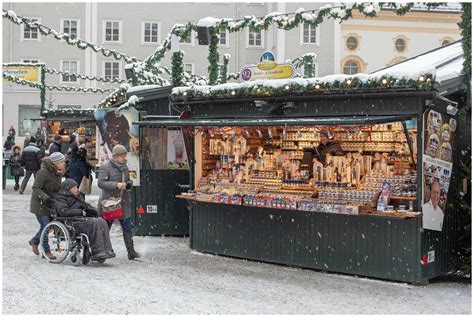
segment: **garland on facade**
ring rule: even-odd
[[[401,89],[430,90],[434,88],[435,82],[434,78],[432,74],[422,74],[416,79],[405,77],[388,76],[376,77],[369,75],[359,75],[355,76],[345,75],[340,75],[335,78],[334,75],[318,78],[307,78],[309,79],[296,78],[284,80],[274,80],[270,81],[260,80],[238,84],[236,83],[231,83],[214,86],[202,86],[180,87],[174,88],[170,96],[170,100],[175,101],[186,101],[192,99],[233,98],[244,98],[250,96],[267,97],[297,95],[308,95],[321,94],[327,92],[341,92],[359,90],[380,90]]]
[[[183,51],[179,51],[181,52],[177,52],[173,53],[172,58],[171,81],[174,87],[175,86],[179,86],[184,84],[183,67],[183,58],[184,54]]]
[[[472,5],[468,2],[463,2],[462,5],[463,10],[461,23],[458,24],[461,30],[463,51],[464,51],[464,60],[463,69],[464,73],[470,75],[471,73],[471,29]]]
[[[103,88],[94,88],[90,87],[86,88],[85,87],[63,86],[58,86],[46,85],[42,83],[39,83],[23,79],[9,74],[3,71],[3,78],[7,80],[21,85],[28,86],[32,88],[42,89],[43,88],[50,90],[65,91],[69,92],[72,91],[76,92],[97,93],[103,93],[113,91],[113,89],[109,88],[101,89]],[[43,100],[46,97],[42,95],[41,99]]]
[[[41,112],[42,116],[45,116],[50,114],[55,116],[62,115],[74,114],[80,116],[93,116],[95,111],[95,109],[87,108],[89,109],[83,109],[65,108],[67,109],[61,108],[62,109],[54,108],[50,108]]]
[[[316,54],[314,53],[307,53],[300,57],[296,58],[292,60],[287,60],[293,64],[295,68],[299,68],[303,66],[304,70],[304,76],[307,77],[311,78],[315,76],[315,68],[314,63],[316,58]]]
[[[46,36],[52,35],[55,39],[60,40],[64,40],[68,44],[84,50],[87,48],[89,48],[96,52],[99,52],[106,57],[110,57],[111,56],[117,60],[122,59],[128,63],[137,61],[136,57],[129,57],[128,55],[115,51],[117,50],[110,49],[100,46],[94,44],[77,38],[73,38],[68,34],[62,33],[29,18],[17,15],[14,11],[8,11],[3,9],[2,16],[7,19],[16,24],[19,25],[23,24],[32,28],[37,28],[40,33]]]
[[[230,60],[230,54],[224,54],[223,57],[223,63],[220,74],[220,78],[219,82],[222,84],[227,82],[228,80],[228,74],[227,76],[228,71],[228,67]]]
[[[213,28],[210,28],[211,37],[209,47],[209,53],[208,58],[209,64],[208,68],[209,78],[209,84],[212,85],[216,84],[218,80],[218,74],[219,66],[218,68],[219,56],[218,50],[219,38],[219,30],[215,28],[211,27]]]
[[[128,83],[124,83],[119,86],[119,88],[114,89],[108,96],[99,102],[96,106],[96,108],[108,108],[121,99],[124,98],[130,86]]]

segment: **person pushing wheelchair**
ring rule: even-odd
[[[54,209],[57,217],[67,217],[72,219],[67,222],[80,233],[84,233],[88,236],[92,254],[92,261],[102,262],[106,259],[115,257],[117,255],[113,252],[109,233],[109,229],[105,220],[101,218],[97,218],[97,211],[94,207],[87,203],[80,197],[77,182],[72,179],[66,179],[62,184],[58,193],[54,200]]]

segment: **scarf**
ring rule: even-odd
[[[125,164],[120,164],[113,159],[110,160],[112,164],[113,165],[121,171],[123,172],[127,166],[127,162],[123,163]]]

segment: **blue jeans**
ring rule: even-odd
[[[132,226],[133,228],[132,218],[124,218],[126,219],[121,219],[119,220],[122,228],[123,233],[132,233]],[[110,230],[111,227],[113,223],[113,219],[112,221],[106,221]]]
[[[51,220],[50,216],[38,215],[36,215],[37,221],[38,221],[40,225],[40,229],[39,230],[36,234],[31,240],[31,243],[34,244],[38,245],[40,243],[40,239],[41,233],[46,225],[47,225]],[[50,252],[47,236],[46,235],[46,239],[44,242],[43,248],[46,253]]]

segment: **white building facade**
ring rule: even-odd
[[[238,72],[244,65],[256,63],[263,51],[272,51],[279,61],[296,58],[310,52],[316,53],[316,77],[345,72],[369,72],[440,45],[445,41],[459,40],[460,32],[456,24],[460,19],[460,10],[446,13],[411,12],[404,17],[397,17],[394,13],[382,11],[379,18],[370,19],[354,14],[354,18],[341,24],[332,20],[326,21],[316,28],[307,25],[288,31],[279,30],[273,27],[266,31],[253,33],[248,30],[230,34],[222,31],[219,51],[222,60],[223,54],[231,54],[229,72]],[[239,3],[217,2],[213,3],[144,3],[138,7],[135,3],[3,3],[3,10],[11,10],[22,16],[38,19],[41,23],[54,29],[142,60],[154,52],[175,24],[198,20],[208,16],[240,19],[247,15],[262,17],[274,11],[290,13],[300,8],[317,11],[325,3],[293,3],[245,2]],[[35,31],[12,23],[3,18],[3,63],[28,62],[43,62],[47,67],[92,76],[125,78],[125,61],[103,56],[88,48],[83,50]],[[10,125],[14,125],[20,138],[27,130],[34,133],[39,122],[31,119],[40,118],[40,95],[37,89],[3,82],[3,136],[7,134]],[[195,33],[189,38],[181,41],[180,49],[184,51],[184,70],[193,74],[208,76],[208,47],[198,45]],[[108,94],[102,94],[46,91],[46,106],[85,108],[95,105]],[[46,84],[85,87],[114,88],[119,84],[109,84],[67,76],[46,74]],[[162,65],[170,67],[170,53],[162,60]],[[403,51],[396,50],[401,45],[399,39],[406,42]]]

